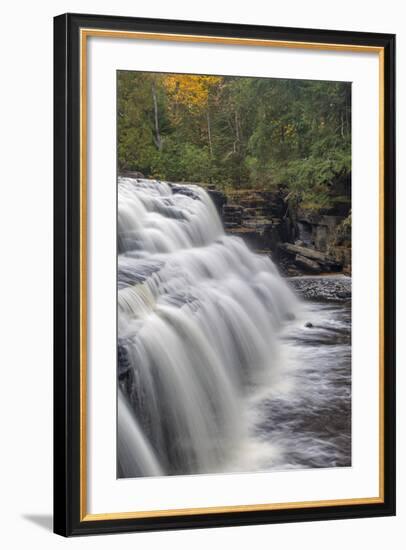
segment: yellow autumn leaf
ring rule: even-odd
[[[206,106],[209,98],[210,89],[222,81],[222,77],[193,75],[181,75],[169,74],[164,77],[163,84],[168,94],[175,103],[181,104],[190,109],[200,109]]]

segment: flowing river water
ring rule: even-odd
[[[280,469],[349,466],[351,462],[351,315],[349,295],[350,278],[333,277],[282,279],[270,257],[253,253],[241,239],[225,235],[216,209],[205,191],[197,185],[178,185],[150,180],[119,178],[118,187],[118,423],[117,474],[121,477],[255,471]]]

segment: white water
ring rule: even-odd
[[[163,182],[120,178],[118,185],[118,369],[119,383],[118,430],[118,476],[125,477],[218,472],[270,468],[273,464],[296,468],[283,458],[281,439],[288,437],[282,427],[276,434],[274,447],[252,428],[262,419],[257,403],[267,404],[277,388],[280,396],[285,390],[280,385],[287,362],[293,362],[281,345],[281,336],[290,324],[285,321],[293,312],[297,320],[301,318],[303,307],[280,276],[269,258],[250,251],[241,239],[225,236],[216,209],[205,191],[197,186],[171,186]],[[314,437],[307,446],[322,449]]]

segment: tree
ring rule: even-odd
[[[334,199],[334,183],[350,175],[351,167],[351,88],[349,83],[279,79],[173,74],[143,73],[120,71],[118,75],[118,163],[121,170],[131,169],[139,170],[149,176],[178,181],[214,182],[220,185],[238,187],[252,186],[264,188],[278,187],[286,190],[286,194],[310,208],[317,209],[328,207]]]

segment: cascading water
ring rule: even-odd
[[[269,257],[252,253],[241,239],[225,235],[215,207],[205,191],[197,185],[177,185],[151,180],[118,178],[118,477],[127,477],[217,472],[268,467],[279,462],[269,459],[269,446],[264,459],[257,464],[247,464],[242,457],[252,443],[254,432],[258,446],[263,444],[259,419],[252,420],[250,404],[266,387],[274,392],[273,380],[277,379],[284,352],[280,344],[280,333],[289,318],[300,316],[300,303],[277,271]],[[275,439],[281,440],[280,430]]]

